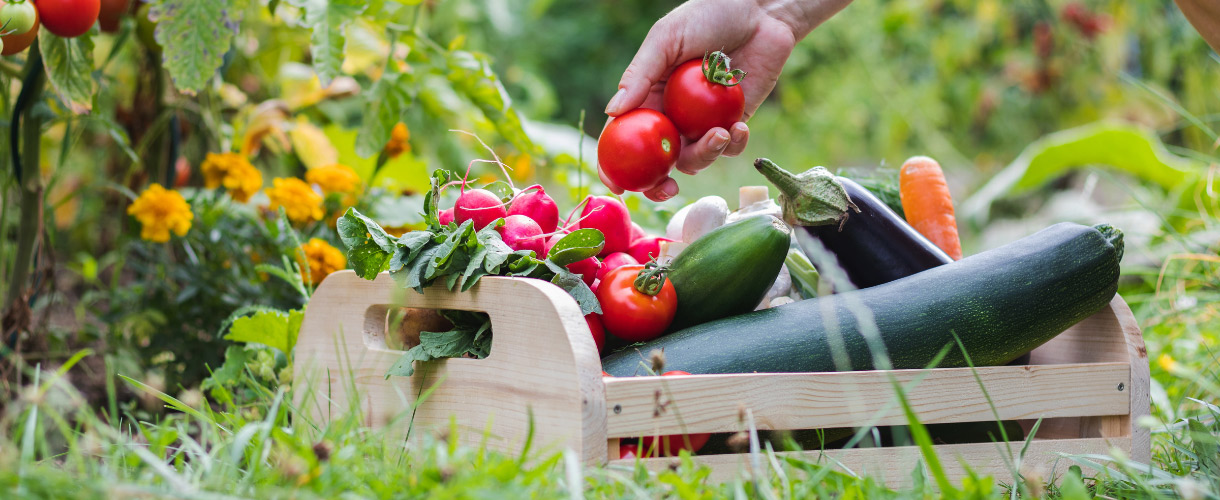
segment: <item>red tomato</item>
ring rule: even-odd
[[[646,436],[642,438],[640,444],[642,449],[651,456],[677,456],[681,450],[686,450],[692,453],[698,452],[710,439],[711,433],[694,433],[685,436],[681,435],[671,435],[660,438],[653,436]],[[666,372],[661,376],[682,375],[692,375],[688,372],[675,370]]]
[[[58,36],[66,38],[77,37],[89,31],[97,21],[100,13],[100,5],[99,0],[38,0],[37,7],[42,23],[49,31]]]
[[[603,172],[609,180],[625,190],[641,192],[655,186],[668,176],[678,158],[681,146],[678,130],[666,115],[652,109],[638,108],[616,118],[607,125],[598,142],[598,160]]]
[[[17,54],[29,47],[37,37],[40,25],[40,23],[37,9],[35,9],[33,26],[27,32],[20,34],[12,34],[0,37],[3,43],[3,47],[0,54],[5,56]]]
[[[596,345],[599,354],[603,351],[605,340],[605,333],[600,316],[595,313],[590,313],[585,316],[586,321]]]
[[[606,274],[595,292],[603,310],[602,321],[607,332],[629,342],[638,342],[651,340],[661,335],[671,323],[676,312],[677,298],[672,283],[666,277],[659,292],[655,295],[650,296],[637,289],[634,283],[640,271],[644,269],[644,265],[626,265],[618,268]]]
[[[118,31],[122,15],[128,12],[129,0],[100,0],[100,11],[98,19],[101,31],[108,33],[114,33]]]
[[[191,177],[191,165],[185,157],[179,157],[175,164],[175,173],[174,188],[182,188],[188,185]]]
[[[620,459],[635,459],[638,455],[638,445],[634,443],[625,443],[620,445]]]
[[[686,139],[693,141],[700,140],[711,128],[720,127],[729,130],[731,126],[742,119],[744,111],[744,94],[738,83],[740,78],[728,73],[728,58],[717,52],[702,60],[698,59],[687,61],[674,70],[666,84],[663,96],[663,111]]]

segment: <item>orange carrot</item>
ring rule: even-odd
[[[934,159],[924,156],[917,156],[909,159],[902,165],[900,173],[900,197],[907,221],[918,231],[947,253],[954,260],[962,259],[962,252],[956,224],[952,199],[941,167]]]

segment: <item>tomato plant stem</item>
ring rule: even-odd
[[[22,148],[19,156],[15,136],[12,145],[15,157],[23,161],[14,162],[21,170],[21,181],[19,187],[21,193],[18,244],[8,291],[5,297],[4,317],[8,318],[18,301],[25,301],[25,289],[38,237],[42,233],[43,221],[42,199],[43,195],[43,185],[39,169],[40,163],[40,146],[42,118],[34,108],[41,95],[45,82],[45,74],[38,45],[31,47],[24,72],[23,88],[13,112],[12,126],[16,128],[19,119],[23,122]],[[17,323],[12,328],[19,329],[25,326]]]

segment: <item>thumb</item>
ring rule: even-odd
[[[653,86],[659,83],[674,64],[675,58],[671,41],[672,35],[669,29],[658,23],[652,28],[623,74],[618,85],[618,90],[604,111],[611,116],[616,116],[639,107],[644,104]]]

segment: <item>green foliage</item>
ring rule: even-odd
[[[412,376],[414,372],[414,361],[424,362],[438,359],[468,356],[477,359],[484,359],[490,354],[491,344],[491,323],[488,314],[464,311],[443,311],[439,313],[453,325],[452,329],[440,332],[428,331],[420,331],[420,344],[411,348],[391,366],[385,376],[387,379],[392,376]]]
[[[411,74],[400,73],[391,63],[385,69],[381,77],[366,94],[366,105],[360,133],[357,137],[356,150],[357,154],[368,157],[379,152],[390,137],[391,131],[396,124],[404,120],[406,111],[411,105],[414,99],[411,92],[415,79]]]
[[[340,73],[340,67],[343,61],[346,42],[345,28],[365,10],[367,2],[360,0],[290,0],[291,4],[301,7],[305,10],[305,23],[312,29],[311,44],[313,60],[313,66],[324,86],[328,84]]]
[[[180,91],[192,95],[203,90],[216,75],[231,44],[249,0],[218,0],[201,2],[193,0],[152,0],[149,17],[156,23],[155,39],[163,49],[163,63]]]
[[[298,310],[285,312],[271,310],[257,312],[249,316],[239,318],[233,321],[228,333],[224,338],[231,341],[247,343],[256,343],[274,348],[285,354],[292,354],[303,318],[303,312]]]
[[[93,108],[94,80],[92,75],[94,43],[89,33],[73,38],[63,38],[53,35],[47,30],[40,30],[38,42],[46,70],[47,79],[51,87],[70,111],[77,114],[89,112]]]

